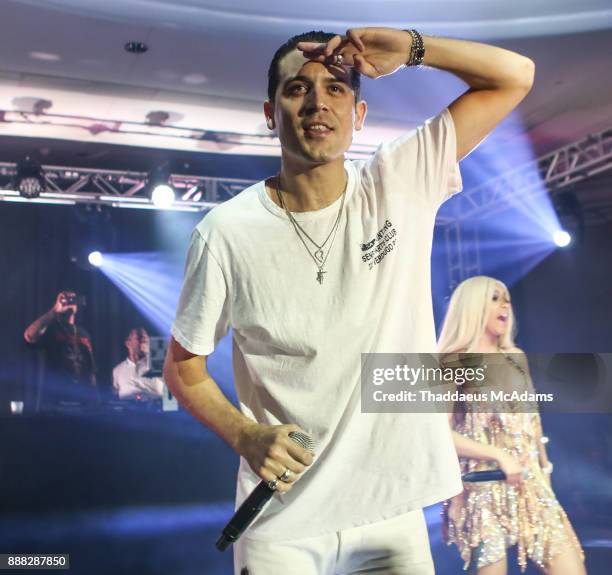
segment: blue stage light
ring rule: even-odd
[[[500,278],[510,287],[556,251],[555,232],[566,228],[557,215],[549,193],[538,169],[534,154],[520,117],[514,113],[506,119],[496,133],[470,154],[461,164],[464,191],[443,204],[438,215],[444,224],[444,245],[434,245],[434,250],[445,250],[447,261],[460,269],[464,276],[482,274]]]
[[[176,259],[172,259],[159,252],[148,253],[106,253],[104,265],[101,270],[153,324],[159,334],[168,335],[175,311],[181,286],[182,274],[182,262]]]
[[[89,252],[88,259],[89,262],[92,266],[99,267],[103,264],[104,259],[100,251],[94,251],[90,253]]]
[[[134,305],[155,328],[156,335],[169,336],[181,288],[184,262],[180,259],[163,252],[139,253],[104,253],[104,266],[99,269]],[[215,380],[230,398],[234,398],[232,367],[232,331],[219,341],[215,350],[208,358],[207,367]]]
[[[570,244],[572,240],[572,236],[568,232],[564,230],[558,230],[553,233],[553,240],[555,244],[559,247],[566,247]]]

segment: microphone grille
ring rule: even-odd
[[[313,440],[309,436],[304,433],[300,432],[293,431],[289,433],[289,437],[304,448],[310,451],[314,452],[315,445]]]

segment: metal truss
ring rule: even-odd
[[[481,273],[479,240],[476,226],[462,226],[462,222],[496,214],[513,207],[525,210],[531,199],[546,194],[553,195],[564,188],[612,168],[612,129],[606,129],[563,147],[460,194],[453,200],[452,209],[439,217],[436,224],[443,226],[448,259],[448,268],[452,288],[467,277]],[[87,203],[123,208],[156,209],[146,192],[148,175],[144,173],[54,166],[42,166],[46,190],[38,198],[30,199],[22,198],[14,187],[17,165],[13,163],[0,163],[0,201],[68,204]],[[256,181],[252,180],[194,176],[173,174],[169,180],[177,194],[177,199],[170,209],[184,211],[205,211],[229,199]],[[467,241],[470,249],[465,250]]]
[[[554,194],[559,190],[612,168],[612,129],[609,128],[558,149],[531,162],[518,167],[480,185],[458,195],[454,203],[453,220],[463,220],[484,215],[491,216],[508,208],[526,204],[526,200],[545,194]]]
[[[612,169],[612,129],[606,129],[569,144],[476,187],[458,194],[453,203],[453,209],[436,222],[444,227],[450,285],[451,290],[464,279],[481,273],[480,251],[477,226],[464,224],[469,220],[473,221],[483,216],[489,217],[514,207],[524,211],[528,209],[529,201],[543,195],[553,195],[567,187],[603,172]]]
[[[155,147],[155,138],[171,139],[183,143],[191,143],[195,145],[199,142],[206,142],[210,148],[222,152],[226,146],[249,148],[253,148],[273,154],[277,153],[280,147],[277,137],[270,132],[262,133],[250,133],[232,132],[167,125],[168,116],[166,112],[151,112],[147,117],[147,121],[143,122],[49,113],[46,106],[52,104],[43,98],[34,103],[32,111],[0,110],[0,123],[16,126],[36,126],[53,130],[58,128],[76,130],[80,130],[88,134],[104,133],[108,134],[146,137],[152,147]],[[377,146],[370,144],[354,143],[348,153],[351,158],[367,158],[375,151]]]
[[[474,226],[468,227],[464,226],[462,227],[460,222],[451,222],[444,226],[444,236],[446,248],[449,277],[449,287],[450,291],[454,290],[457,285],[466,278],[481,274],[481,267],[479,243],[479,235],[478,228]],[[469,245],[469,249],[464,248]]]
[[[156,209],[147,193],[147,173],[51,166],[42,166],[42,174],[46,190],[36,198],[28,199],[21,197],[15,186],[15,179],[17,175],[17,164],[0,163],[0,201],[35,203],[68,204],[87,203],[122,208]],[[169,182],[176,192],[177,199],[170,209],[181,211],[205,211],[232,197],[255,182],[254,180],[206,177],[174,174],[170,176]]]

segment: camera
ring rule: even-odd
[[[77,295],[75,294],[63,298],[65,303],[65,305],[72,305],[85,306],[86,304],[86,300],[85,296],[81,295]]]

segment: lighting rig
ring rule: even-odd
[[[437,219],[438,225],[443,225],[451,286],[456,286],[464,279],[482,273],[478,232],[477,227],[466,225],[469,221],[483,217],[489,218],[510,208],[534,205],[542,195],[549,195],[555,205],[559,199],[568,195],[568,189],[574,189],[576,184],[612,169],[612,128],[608,128],[566,145],[531,162],[523,164],[480,185],[466,190],[455,196],[451,209],[445,211],[445,215]],[[571,235],[564,229],[555,231],[551,240],[559,247],[568,247],[572,241]],[[583,232],[584,223],[578,214],[577,228]],[[473,247],[469,251],[464,249],[465,245]],[[562,225],[565,213],[560,213]]]
[[[120,208],[143,209],[167,209],[181,211],[205,211],[228,199],[255,182],[254,180],[225,178],[217,178],[167,173],[163,182],[159,176],[163,169],[149,173],[46,165],[36,167],[35,173],[30,164],[27,171],[22,164],[0,163],[0,201],[74,205],[79,204],[98,204]],[[155,198],[162,196],[154,203],[153,194],[162,183],[166,189],[157,192]]]

